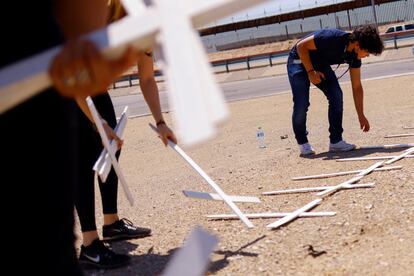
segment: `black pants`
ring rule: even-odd
[[[94,129],[92,124],[88,118],[82,113],[80,116],[80,172],[80,178],[75,203],[81,226],[82,233],[83,232],[96,230],[95,213],[95,192],[94,177],[95,173],[92,168],[103,148],[102,142],[98,132]],[[118,178],[113,168],[111,170],[105,183],[102,183],[99,177],[98,178],[102,201],[103,214],[112,214],[117,213],[117,202]],[[104,118],[113,129],[116,125],[116,117],[111,99],[108,93],[98,96],[93,99],[95,105],[102,118]],[[120,153],[118,150],[117,159]]]
[[[4,237],[1,248],[4,253],[1,262],[16,274],[29,275],[83,275],[78,265],[74,243],[74,191],[77,180],[77,110],[74,102],[60,97],[56,92],[49,90],[5,113],[0,115],[1,174],[2,200],[0,200],[3,213],[1,236]]]

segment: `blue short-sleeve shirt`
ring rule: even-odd
[[[323,29],[313,33],[315,46],[316,46],[316,50],[309,50],[311,60],[313,65],[318,68],[328,65],[341,64],[345,63],[349,64],[351,68],[361,68],[361,60],[357,58],[356,54],[353,54],[346,51],[347,46],[349,41],[349,33],[336,29]],[[295,45],[291,52],[291,56],[294,58],[299,58]]]

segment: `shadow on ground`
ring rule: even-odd
[[[209,267],[208,272],[211,273],[216,273],[227,266],[228,265],[230,261],[230,257],[238,256],[247,257],[256,257],[259,255],[256,253],[247,252],[243,251],[243,250],[252,245],[258,242],[266,237],[266,235],[262,235],[262,236],[244,245],[238,249],[234,251],[226,250],[225,251],[221,250],[215,251],[214,253],[219,255],[223,255],[223,258],[219,260],[212,262]]]
[[[110,244],[111,248],[116,252],[122,254],[129,254],[131,258],[130,264],[126,267],[115,269],[98,269],[86,270],[85,273],[86,276],[108,275],[112,276],[119,275],[125,276],[140,275],[160,275],[166,266],[172,255],[177,248],[171,250],[165,255],[154,253],[152,246],[145,254],[139,255],[130,255],[130,253],[136,250],[138,246],[137,244],[134,244],[128,241],[118,241]]]
[[[158,254],[153,252],[153,247],[151,247],[145,254],[137,256],[138,255],[131,255],[131,261],[129,266],[117,269],[109,269],[105,270],[103,269],[89,270],[85,271],[85,275],[89,276],[106,275],[121,275],[125,276],[132,275],[160,275],[167,265],[171,257],[178,248],[172,249],[165,255]],[[234,251],[226,250],[220,250],[213,252],[218,255],[223,255],[223,258],[211,263],[208,270],[209,273],[215,273],[226,267],[229,263],[232,257],[236,256],[251,257],[257,257],[259,254],[243,251],[248,247],[258,242],[266,237],[266,235],[264,235],[242,246],[238,249]],[[111,244],[111,248],[116,252],[122,254],[129,254],[137,249],[138,245],[132,243],[128,241],[120,241]]]
[[[383,153],[385,154],[383,155],[398,155],[402,153],[402,151],[408,148],[391,148],[387,149],[357,149],[352,151],[344,152],[325,152],[313,155],[301,156],[302,158],[313,159],[334,160],[344,158],[354,158],[368,156],[372,154]]]

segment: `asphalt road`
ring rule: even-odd
[[[290,88],[287,76],[282,76],[270,77],[250,80],[246,80],[226,83],[222,83],[221,86],[227,102],[267,96],[289,92]],[[386,77],[391,77],[395,75],[406,74],[414,74],[414,59],[381,62],[363,65],[362,70],[362,80],[366,79]],[[149,114],[149,110],[141,93],[137,95],[133,95],[114,97],[112,99],[117,116],[119,116],[126,105],[130,106],[129,107],[130,116],[139,116]],[[161,106],[163,111],[169,111],[167,91],[160,91]],[[336,70],[338,77],[346,70],[346,66],[343,65]],[[347,72],[340,80],[341,83],[349,81],[349,75]]]

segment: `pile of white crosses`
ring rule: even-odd
[[[373,146],[364,146],[357,148],[357,150],[370,149],[384,149],[407,148],[401,154],[392,156],[383,156],[356,158],[349,158],[337,159],[337,162],[371,160],[382,160],[375,163],[365,169],[324,174],[296,177],[291,180],[297,180],[319,179],[347,175],[356,175],[348,180],[333,186],[326,186],[299,188],[264,192],[261,195],[276,195],[298,193],[316,192],[318,198],[310,202],[304,206],[292,212],[286,213],[264,213],[244,214],[248,218],[264,218],[281,217],[279,220],[267,225],[268,228],[275,229],[299,217],[309,217],[332,216],[336,214],[335,212],[310,212],[308,211],[322,203],[324,199],[341,190],[348,190],[360,188],[371,188],[375,187],[375,183],[367,183],[359,184],[359,182],[367,175],[375,171],[401,170],[403,166],[388,166],[404,158],[414,158],[414,143],[410,144],[397,144]],[[208,199],[221,200],[220,196],[213,194],[199,193],[184,191],[187,196]],[[228,196],[231,200],[241,202],[261,202],[257,197],[252,197]],[[238,216],[231,214],[220,214],[218,215],[209,215],[208,218],[215,219],[234,219]],[[387,137],[402,137],[388,135]],[[409,135],[402,134],[404,137]],[[406,130],[410,127],[404,127]]]

